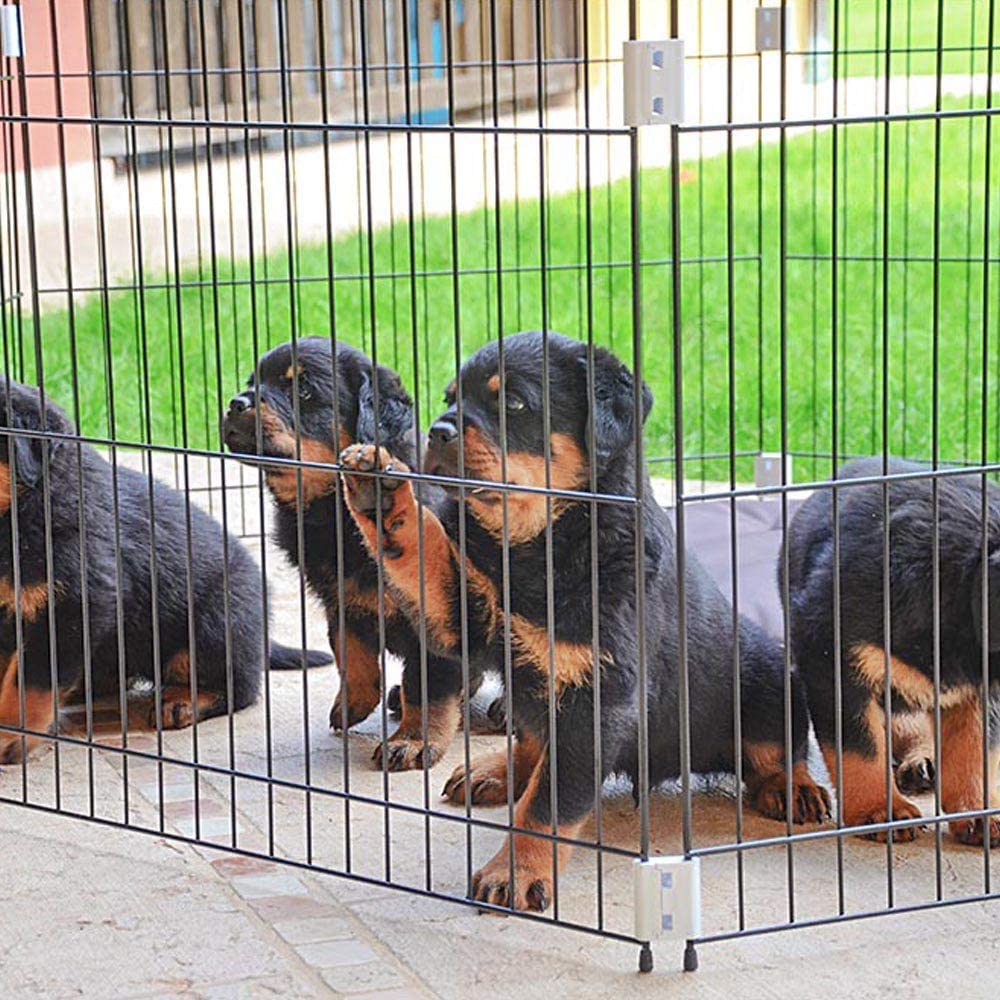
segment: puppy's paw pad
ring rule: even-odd
[[[935,787],[935,768],[933,760],[926,758],[917,758],[902,761],[896,771],[896,785],[904,795],[916,795],[925,794],[933,791]]]
[[[344,449],[340,457],[341,471],[350,504],[357,512],[372,516],[380,506],[383,512],[389,512],[393,507],[395,491],[407,481],[399,478],[375,476],[365,474],[378,471],[406,473],[410,470],[403,462],[395,458],[383,447],[377,448],[370,444],[353,444]]]

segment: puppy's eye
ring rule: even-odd
[[[298,390],[299,399],[302,401],[308,401],[312,395],[312,391],[309,385],[305,380],[300,378]]]
[[[513,414],[522,412],[525,408],[525,402],[517,396],[511,395],[506,396],[506,408],[507,412]]]

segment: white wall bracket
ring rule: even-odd
[[[687,940],[701,936],[701,900],[700,859],[666,856],[642,861],[637,860],[634,865],[634,899],[635,937],[642,942],[659,939]]]
[[[0,6],[0,51],[3,57],[9,57],[18,58],[23,57],[23,28],[21,16],[21,6],[9,4]]]
[[[756,48],[757,52],[774,51],[780,51],[783,43],[781,27],[782,7],[770,7],[764,6],[756,8],[755,16],[756,20]]]
[[[623,47],[624,81],[624,121],[627,126],[682,124],[684,117],[684,42],[680,38],[658,41],[625,41]]]

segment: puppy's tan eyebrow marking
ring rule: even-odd
[[[487,387],[490,392],[494,394],[499,394],[500,384],[500,377],[498,373],[494,373],[487,381]]]
[[[457,381],[453,379],[447,386],[445,390],[445,394],[446,398],[451,398],[455,396],[457,389]]]
[[[284,376],[286,380],[291,381],[294,379],[297,374],[301,374],[303,371],[303,366],[300,362],[297,366],[298,367],[290,365],[287,369]]]

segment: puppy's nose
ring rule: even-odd
[[[250,389],[245,392],[236,396],[230,401],[229,408],[230,413],[235,414],[240,414],[246,412],[254,407],[254,394]]]
[[[453,443],[458,437],[458,430],[453,422],[446,420],[438,420],[430,428],[428,435],[430,445],[439,447],[446,446]]]

